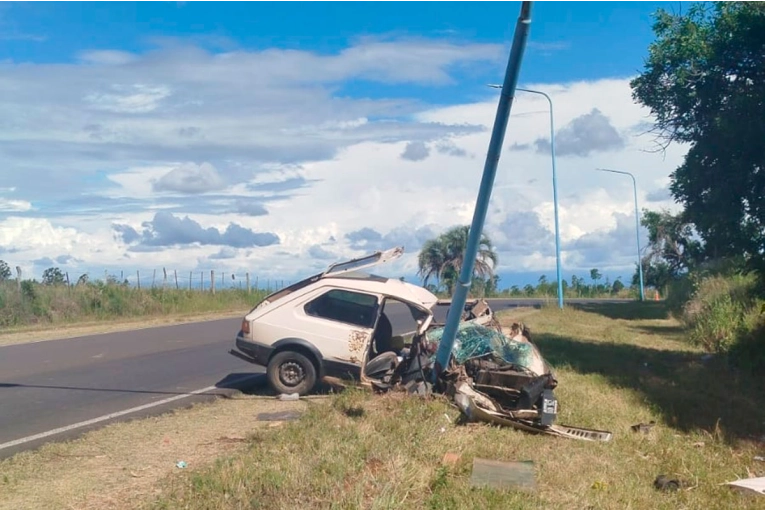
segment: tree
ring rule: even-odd
[[[45,270],[42,275],[42,283],[46,285],[58,285],[62,284],[65,280],[64,274],[62,272],[58,267],[52,267]]]
[[[611,288],[611,293],[615,295],[622,291],[625,287],[620,278],[617,278],[613,283],[613,284]]]
[[[423,278],[425,286],[431,278],[435,278],[445,285],[448,293],[452,293],[462,267],[468,238],[469,226],[458,226],[452,228],[438,237],[427,241],[423,246],[418,256],[418,275]],[[491,241],[486,235],[482,234],[479,244],[477,256],[474,265],[473,277],[483,280],[492,277],[497,264],[498,258]]]
[[[684,205],[683,221],[693,224],[704,244],[705,255],[714,258],[743,254],[751,266],[762,269],[765,246],[765,146],[762,142],[765,137],[765,43],[765,2],[715,2],[712,10],[706,5],[693,5],[685,15],[675,15],[659,9],[653,28],[658,39],[650,45],[644,71],[631,82],[634,99],[649,109],[656,119],[655,129],[663,143],[675,141],[690,144],[683,164],[671,174],[670,190],[676,201]],[[674,271],[672,260],[666,260],[670,272]]]
[[[641,219],[641,223],[648,231],[648,239],[647,254],[642,260],[645,284],[662,290],[673,280],[703,260],[703,249],[701,241],[696,234],[692,223],[688,222],[686,213],[671,214],[668,210],[656,211],[644,210]],[[636,264],[636,269],[632,279],[636,285],[639,281],[639,277]]]
[[[11,271],[10,267],[8,265],[4,260],[0,260],[0,282],[6,281],[10,279],[12,274]]]
[[[599,270],[595,268],[590,270],[590,276],[594,283],[594,285],[597,285],[597,281],[601,279],[602,275],[599,271]]]

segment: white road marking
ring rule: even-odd
[[[77,423],[58,428],[23,438],[0,444],[0,450],[2,450],[47,437],[66,432],[122,416],[169,403],[175,401],[202,394],[217,389],[227,389],[214,386],[204,388],[180,395],[173,396],[162,400],[127,409]],[[232,385],[264,375],[262,374],[254,374],[241,377],[233,380],[230,384]]]

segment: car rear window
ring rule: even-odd
[[[343,290],[333,289],[306,304],[304,308],[306,314],[317,317],[356,325],[367,328],[374,327],[377,305],[377,297],[372,295]]]

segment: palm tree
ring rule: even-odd
[[[451,294],[463,264],[469,233],[469,226],[458,226],[452,228],[435,239],[427,241],[423,246],[418,257],[419,274],[424,280],[424,285],[427,285],[430,278],[436,278],[446,286],[449,294]],[[491,277],[496,267],[498,258],[491,241],[486,235],[482,234],[479,244],[477,256],[474,265],[473,276],[483,279]]]

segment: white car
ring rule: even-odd
[[[401,246],[360,258],[332,265],[324,272],[310,277],[269,295],[245,316],[235,342],[238,351],[230,351],[236,356],[267,368],[267,379],[272,388],[281,393],[308,394],[324,376],[379,381],[375,376],[402,361],[408,350],[408,339],[425,332],[434,320],[433,311],[437,305],[448,305],[425,288],[397,279],[358,272],[362,269],[398,258],[404,251]],[[471,314],[476,302],[466,305],[469,320],[491,321],[491,313],[487,305],[475,310],[478,317]],[[408,324],[404,331],[394,333],[391,316],[399,326]]]

